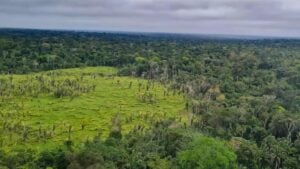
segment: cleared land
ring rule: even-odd
[[[147,127],[150,123],[163,118],[174,118],[179,121],[186,121],[186,117],[183,113],[184,105],[184,97],[177,91],[173,91],[156,82],[130,77],[122,77],[116,76],[117,69],[109,67],[89,67],[83,68],[69,69],[50,71],[25,75],[0,75],[0,97],[1,101],[0,106],[0,144],[8,150],[22,146],[27,146],[36,149],[50,148],[54,146],[63,144],[63,142],[69,139],[81,142],[93,138],[98,135],[102,137],[106,137],[110,130],[112,118],[117,115],[121,118],[122,126],[122,132],[127,132],[136,127],[142,128]]]

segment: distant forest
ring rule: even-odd
[[[118,75],[140,77],[145,79],[158,81],[172,89],[184,93],[186,101],[185,109],[193,114],[189,125],[177,130],[172,129],[170,119],[159,122],[146,132],[142,134],[133,132],[123,137],[118,133],[111,133],[111,137],[104,141],[95,139],[94,143],[87,143],[81,151],[73,153],[71,164],[68,154],[71,143],[65,143],[69,149],[42,153],[33,164],[38,168],[42,168],[46,165],[55,168],[88,168],[87,160],[94,165],[89,168],[150,168],[154,166],[169,168],[211,168],[270,169],[295,169],[300,168],[300,40],[294,39],[271,39],[257,38],[245,39],[173,34],[115,33],[104,33],[61,31],[27,30],[17,29],[0,29],[0,73],[5,74],[23,74],[48,70],[90,66],[111,66],[119,68]],[[220,152],[228,152],[220,143],[210,138],[226,141],[230,146],[235,154],[226,153],[226,160],[216,154],[216,159],[220,162],[201,161],[203,153],[214,154],[213,149],[206,150],[206,145],[214,146]],[[6,165],[8,160],[15,160],[15,164],[25,162],[14,156],[10,159],[6,158],[5,152],[0,152],[0,167]],[[191,133],[195,133],[206,136],[196,136],[190,137],[186,135],[186,129]],[[128,157],[130,145],[134,152]],[[202,165],[199,161],[207,164]],[[236,164],[231,163],[236,160]]]

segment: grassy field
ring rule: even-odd
[[[127,132],[139,125],[146,128],[150,123],[163,118],[174,118],[180,121],[186,121],[186,115],[184,115],[184,99],[182,95],[177,92],[169,90],[158,83],[131,77],[120,77],[116,76],[117,69],[107,67],[89,67],[85,68],[68,69],[43,72],[25,75],[0,75],[0,97],[1,101],[0,106],[0,145],[9,151],[11,149],[25,146],[39,150],[63,144],[64,141],[69,139],[74,140],[79,143],[89,139],[93,139],[97,135],[107,138],[111,125],[112,118],[117,114],[121,117],[122,125],[122,133]]]

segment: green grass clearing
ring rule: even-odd
[[[88,139],[92,139],[99,134],[103,137],[107,137],[111,124],[111,119],[119,112],[122,120],[122,132],[126,133],[138,125],[146,127],[153,121],[165,118],[174,118],[180,121],[186,121],[186,117],[184,114],[184,100],[183,95],[171,91],[156,82],[150,83],[146,80],[130,77],[121,77],[115,76],[117,69],[109,67],[88,67],[86,68],[80,68],[49,71],[25,75],[15,75],[11,76],[5,75],[0,76],[2,83],[2,89],[6,90],[7,86],[10,82],[14,86],[1,96],[0,140],[3,148],[10,149],[25,146],[39,150],[63,144],[63,143],[69,136],[78,143],[82,142]],[[95,85],[94,89],[87,92],[80,93],[74,97],[64,96],[58,98],[54,96],[52,91],[56,86],[67,79],[72,82],[77,81],[75,85],[88,88],[88,85]],[[38,82],[38,77],[43,77],[45,83],[55,83],[52,85],[45,84],[50,91],[40,93],[36,95],[28,94],[27,90],[34,93],[35,88],[42,82]],[[26,85],[27,89],[19,89]],[[25,92],[23,94],[17,93],[21,91]]]

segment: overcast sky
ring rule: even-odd
[[[49,29],[95,30],[98,31],[128,31],[151,32],[165,32],[188,33],[211,34],[263,35],[268,36],[281,36],[300,37],[300,0],[0,0],[0,27],[36,28]]]

